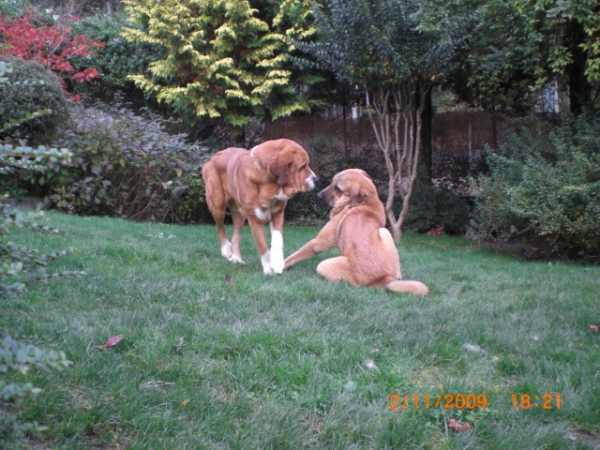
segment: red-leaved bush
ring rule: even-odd
[[[68,92],[65,78],[70,78],[74,81],[82,83],[99,77],[98,71],[94,68],[87,68],[76,73],[71,61],[75,58],[83,58],[95,55],[94,49],[103,47],[104,43],[92,40],[82,35],[74,35],[69,25],[79,19],[74,16],[61,17],[57,22],[50,23],[32,10],[26,10],[20,18],[7,20],[4,16],[0,16],[0,55],[8,55],[18,57],[26,60],[39,62],[54,72],[59,76],[66,94],[72,101],[79,101],[81,97]]]

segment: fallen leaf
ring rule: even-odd
[[[593,330],[593,331],[600,332],[600,328],[599,326],[590,324],[589,327],[589,328]]]
[[[226,275],[225,278],[225,282],[230,285],[233,286],[235,286],[235,282],[233,278],[229,275]]]
[[[169,382],[157,380],[158,381],[151,381],[144,383],[139,386],[140,389],[150,389],[157,388],[170,387],[174,385],[174,383],[173,382]]]
[[[179,340],[179,342],[176,347],[176,352],[178,353],[180,352],[183,345],[184,338],[182,337],[180,337]]]
[[[365,360],[365,366],[369,369],[373,370],[377,370],[378,368],[376,364],[371,360],[367,360],[366,362]]]
[[[448,427],[458,432],[462,432],[467,430],[471,428],[471,425],[468,423],[464,423],[457,421],[454,419],[450,419],[448,422]]]
[[[426,234],[429,236],[441,236],[443,233],[443,227],[438,227],[440,228],[433,228],[429,231]]]
[[[322,423],[318,421],[313,423],[313,428],[312,432],[317,435],[322,433]]]
[[[463,349],[467,351],[478,353],[483,353],[481,354],[486,355],[487,353],[486,351],[482,349],[479,345],[469,344],[470,343],[466,343],[463,345]]]
[[[123,335],[117,335],[111,337],[103,344],[99,346],[94,346],[94,348],[101,349],[103,349],[113,347],[119,342],[123,339]]]

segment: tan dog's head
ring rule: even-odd
[[[309,157],[305,149],[295,142],[287,139],[278,139],[280,140],[267,141],[254,148],[251,153],[259,158],[266,163],[266,168],[269,173],[284,190],[284,193],[289,197],[298,192],[304,192],[314,189],[315,184],[318,179],[314,172],[309,168]]]
[[[318,197],[322,199],[329,207],[333,208],[333,213],[337,212],[347,205],[352,208],[365,203],[370,200],[378,200],[377,192],[374,184],[366,172],[360,169],[349,169],[340,172],[333,177],[332,183],[318,194]]]

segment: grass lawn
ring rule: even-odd
[[[43,440],[32,441],[30,448],[75,449],[421,449],[592,449],[600,447],[600,335],[587,326],[600,323],[600,267],[562,263],[528,262],[455,238],[406,235],[400,248],[405,278],[424,281],[432,292],[426,298],[326,282],[314,272],[319,261],[336,253],[330,252],[304,262],[280,276],[265,276],[247,226],[241,248],[247,265],[234,265],[222,258],[213,226],[169,226],[100,218],[83,218],[50,212],[51,225],[69,232],[65,237],[18,232],[13,241],[48,252],[77,246],[79,253],[52,262],[50,270],[86,270],[87,277],[38,286],[25,296],[0,300],[0,329],[41,348],[63,350],[74,364],[62,372],[33,372],[27,379],[44,391],[12,407],[23,421],[35,420],[50,427]],[[317,228],[287,226],[283,232],[287,256],[317,234]],[[93,348],[118,333],[125,336],[117,346],[103,351]],[[451,418],[472,425],[467,431],[454,431]],[[224,282],[228,274],[235,284]]]

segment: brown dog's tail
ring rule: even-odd
[[[405,280],[399,280],[393,279],[384,284],[384,288],[390,291],[397,292],[408,292],[417,295],[426,296],[429,292],[428,287],[423,283],[419,281]]]
[[[212,161],[208,161],[203,164],[201,171],[205,187],[205,196],[206,202],[210,211],[213,215],[218,214],[221,209],[223,210],[223,216],[225,212],[225,205],[214,205],[214,199],[216,198],[224,200],[224,195],[220,186],[220,183],[215,183],[214,178],[218,178],[218,171],[215,169]],[[219,193],[215,194],[213,193],[215,186],[219,189]]]

